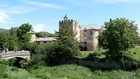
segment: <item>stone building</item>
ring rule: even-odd
[[[59,31],[61,31],[61,29],[65,29],[65,30],[69,29],[73,30],[73,31],[75,35],[75,37],[79,43],[80,41],[80,27],[79,23],[75,20],[71,19],[73,20],[69,20],[66,15],[65,15],[62,21],[59,21]]]
[[[27,32],[31,35],[31,39],[30,42],[35,42],[39,44],[42,43],[46,43],[58,40],[55,38],[57,37],[44,37],[38,38],[36,37],[36,33],[33,31],[29,31],[31,32]]]
[[[75,40],[76,38],[79,43],[79,47],[80,45],[81,50],[94,51],[96,51],[98,48],[98,36],[100,31],[101,33],[101,29],[102,30],[100,26],[94,24],[88,25],[80,25],[78,22],[78,21],[71,19],[67,19],[69,18],[65,15],[62,21],[59,21],[59,31],[61,31],[61,29],[65,29],[67,32],[67,29],[70,29],[74,32],[75,36]],[[31,40],[30,42],[45,43],[55,41],[57,40],[56,37],[39,38],[37,38],[35,32],[31,31],[28,33],[31,34]]]
[[[94,51],[98,49],[98,36],[100,31],[101,33],[101,27],[98,26],[93,24],[89,25],[81,25],[75,20],[71,19],[71,20],[65,15],[62,21],[59,21],[59,31],[61,31],[61,29],[66,29],[64,30],[71,29],[72,29],[75,34],[75,37],[79,43],[79,45],[82,51],[83,50]]]

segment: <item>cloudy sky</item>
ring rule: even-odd
[[[78,21],[80,25],[95,24],[99,25],[103,25],[105,21],[108,21],[111,17],[112,19],[124,17],[125,18],[136,21],[135,23],[139,25],[140,25],[140,0],[1,0],[0,3],[0,28],[5,28],[7,29],[13,27],[18,27],[22,24],[24,23],[28,23],[32,24],[33,28],[33,30],[37,32],[40,31],[45,31],[49,32],[54,33],[54,31],[58,31],[58,24],[59,20],[62,20],[65,14],[67,15],[69,19],[73,19]]]

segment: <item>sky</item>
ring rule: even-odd
[[[83,25],[96,24],[100,26],[103,26],[105,21],[106,22],[109,21],[110,18],[114,19],[117,18],[125,18],[136,22],[134,23],[140,25],[140,0],[1,0],[0,3],[0,28],[10,29],[12,27],[18,27],[23,24],[26,23],[28,23],[32,25],[33,29],[35,32],[44,31],[48,32],[53,33],[56,31],[58,31],[59,25],[59,21],[63,20],[63,18],[66,14],[67,15],[69,19],[73,19],[78,21],[80,25]]]

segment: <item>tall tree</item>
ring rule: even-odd
[[[10,35],[16,36],[18,34],[16,32],[18,28],[16,27],[11,27],[10,31]]]
[[[10,50],[17,50],[18,48],[18,38],[16,36],[6,35],[4,34],[0,34],[0,49],[3,50],[6,48],[8,48]]]
[[[135,46],[135,42],[138,34],[137,31],[137,27],[135,23],[134,25],[134,21],[129,21],[128,19],[122,18],[118,18],[113,20],[111,18],[109,22],[105,22],[105,28],[106,30],[102,32],[102,33],[99,37],[99,45],[104,47],[105,48],[109,50],[109,55],[117,57],[120,57],[124,55],[123,51],[129,50],[127,49]]]
[[[32,29],[32,25],[28,24],[30,23],[24,23],[26,24],[22,24],[17,30],[17,37],[18,37],[20,41],[24,42],[29,42],[30,40],[30,38],[26,38],[30,36],[26,34],[28,33],[26,32],[28,32]],[[27,41],[27,40],[28,40],[29,41]]]

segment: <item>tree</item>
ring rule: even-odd
[[[18,34],[16,32],[18,28],[16,27],[11,27],[10,31],[10,35],[16,36]]]
[[[63,24],[64,25],[60,27],[59,32],[57,32],[59,38],[60,40],[63,36],[67,36],[75,39],[75,35],[72,29],[72,27],[71,23],[67,22]]]
[[[76,38],[75,39],[75,34],[73,30],[72,29],[71,23],[67,22],[62,25],[64,26],[61,26],[59,32],[57,33],[58,35],[58,41],[60,42],[59,46],[60,45],[61,48],[62,46],[62,52],[64,56],[64,57],[68,58],[66,57],[72,57],[78,54],[79,52],[79,45]]]
[[[30,40],[30,36],[26,33],[28,32],[32,29],[32,25],[28,24],[30,23],[24,23],[26,24],[22,24],[17,30],[17,36],[21,42],[26,43],[24,42],[29,42]]]
[[[1,50],[5,49],[7,40],[7,35],[3,34],[0,33],[0,48]]]
[[[2,34],[0,34],[0,47],[2,51],[3,49],[8,48],[10,50],[17,50],[18,48],[18,38],[15,36],[8,35]]]
[[[7,36],[7,38],[6,47],[10,50],[17,50],[18,48],[18,38],[15,36],[9,36],[11,35]]]
[[[115,57],[120,58],[125,55],[123,51],[129,50],[127,49],[133,47],[134,47],[136,42],[135,42],[138,35],[137,32],[137,27],[135,23],[134,25],[134,21],[129,21],[128,19],[123,18],[119,18],[112,20],[111,18],[109,22],[105,22],[105,29],[107,30],[105,30],[100,34],[99,39],[99,45],[102,46],[104,47],[102,48],[108,49],[109,55]]]

